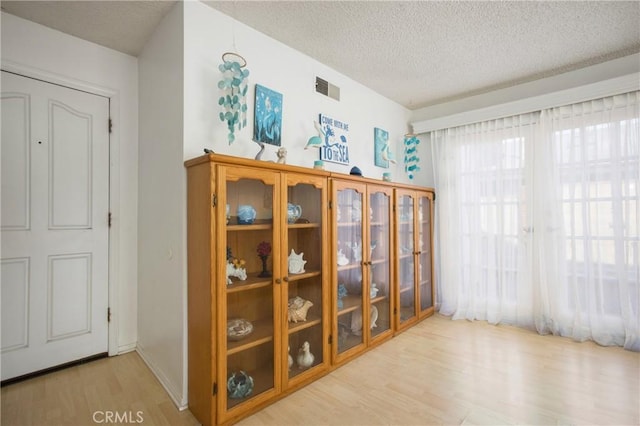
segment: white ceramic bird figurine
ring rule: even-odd
[[[312,366],[314,361],[314,355],[310,351],[310,347],[308,341],[305,341],[300,349],[298,354],[297,359],[298,368],[302,369],[306,369]]]
[[[318,136],[313,136],[309,139],[307,144],[304,149],[313,148],[317,148],[323,145],[324,143],[323,139],[325,136],[325,134],[318,122],[314,121],[314,126],[318,132]]]
[[[293,364],[293,359],[289,352],[288,354],[288,369],[290,370]],[[288,346],[288,350],[290,353],[290,346]]]

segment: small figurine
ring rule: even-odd
[[[313,303],[298,296],[288,301],[288,321],[296,323],[299,321],[306,321],[307,312],[313,305]]]
[[[278,149],[277,154],[277,163],[282,164],[286,164],[286,158],[287,152],[286,148],[282,147]]]
[[[308,342],[309,341],[305,341],[299,351],[297,358],[298,369],[306,369],[312,366],[314,361],[314,355],[310,351],[310,346]]]
[[[288,346],[288,368],[290,371],[293,364],[293,359],[290,353],[290,346]]]
[[[376,297],[379,290],[377,287],[376,283],[371,283],[370,294],[370,298],[372,299]]]
[[[349,264],[349,260],[348,259],[344,254],[342,250],[338,250],[337,257],[337,262],[338,266],[344,266]]]
[[[246,261],[240,260],[234,258],[230,263],[228,260],[226,267],[227,285],[233,284],[230,277],[235,277],[243,281],[247,279],[247,274],[246,270],[244,266]]]
[[[339,309],[342,309],[344,305],[342,299],[343,298],[348,295],[347,294],[347,290],[345,285],[343,284],[339,284],[338,287],[338,292],[337,296],[338,298],[337,305]]]

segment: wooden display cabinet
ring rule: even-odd
[[[364,179],[342,179],[332,178],[332,212],[334,226],[332,232],[334,266],[332,283],[333,317],[333,364],[339,364],[352,358],[374,344],[381,342],[392,335],[393,279],[393,268],[392,256],[393,250],[392,213],[393,187],[374,184]]]
[[[400,188],[395,188],[395,195],[396,213],[395,217],[396,239],[396,251],[395,255],[397,291],[396,304],[396,321],[395,330],[400,331],[405,329],[421,319],[434,314],[433,253],[433,192]]]
[[[322,236],[327,233],[327,173],[303,168],[229,157],[211,154],[186,162],[188,179],[189,375],[189,407],[196,418],[204,425],[235,422],[325,373],[330,365],[329,334],[328,239]],[[228,335],[227,326],[232,319],[250,323],[252,330],[247,336]],[[304,301],[309,307],[304,318],[296,315],[296,322],[289,321],[289,302]],[[297,356],[306,341],[314,361],[297,363]],[[271,247],[264,260],[258,251],[258,247]],[[289,352],[294,362],[289,366]]]

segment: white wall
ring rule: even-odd
[[[138,351],[179,407],[186,405],[186,256],[186,190],[183,160],[183,29],[182,3],[178,2],[158,26],[139,57],[140,118],[139,151],[139,231],[138,336]]]
[[[114,126],[110,141],[111,147],[110,194],[113,223],[110,235],[110,304],[112,311],[109,348],[112,354],[134,349],[136,344],[137,296],[137,223],[138,99],[137,59],[132,57],[62,33],[3,12],[1,16],[1,48],[2,68],[26,75],[111,97],[110,111]]]
[[[260,148],[252,139],[253,130],[254,86],[260,84],[283,94],[283,112],[282,145],[288,149],[287,160],[289,164],[311,167],[319,155],[318,150],[304,150],[307,140],[317,133],[312,123],[322,113],[349,124],[349,147],[351,164],[347,166],[325,162],[327,170],[348,173],[353,165],[357,165],[367,177],[380,179],[384,171],[391,171],[396,182],[410,182],[405,173],[403,163],[403,137],[408,131],[410,111],[313,59],[199,2],[185,2],[185,159],[201,155],[205,147],[220,153],[253,159]],[[228,51],[237,52],[245,58],[250,72],[247,98],[249,110],[247,127],[236,133],[236,141],[230,146],[227,141],[227,126],[217,118],[222,109],[217,102],[221,92],[216,85],[222,76],[218,68],[222,54]],[[373,149],[374,126],[387,130],[393,142],[398,163],[389,170],[374,166]],[[316,75],[340,87],[342,97],[339,102],[314,92]],[[277,147],[269,145],[262,159],[275,160]]]

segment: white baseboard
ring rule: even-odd
[[[124,345],[122,345],[118,346],[118,350],[117,355],[121,355],[130,352],[135,351],[137,347],[136,343],[134,342],[135,343],[131,343]]]
[[[156,377],[178,409],[178,410],[182,411],[188,408],[188,404],[185,397],[177,390],[160,369],[157,368],[145,353],[144,348],[138,343],[135,349],[145,363]]]

